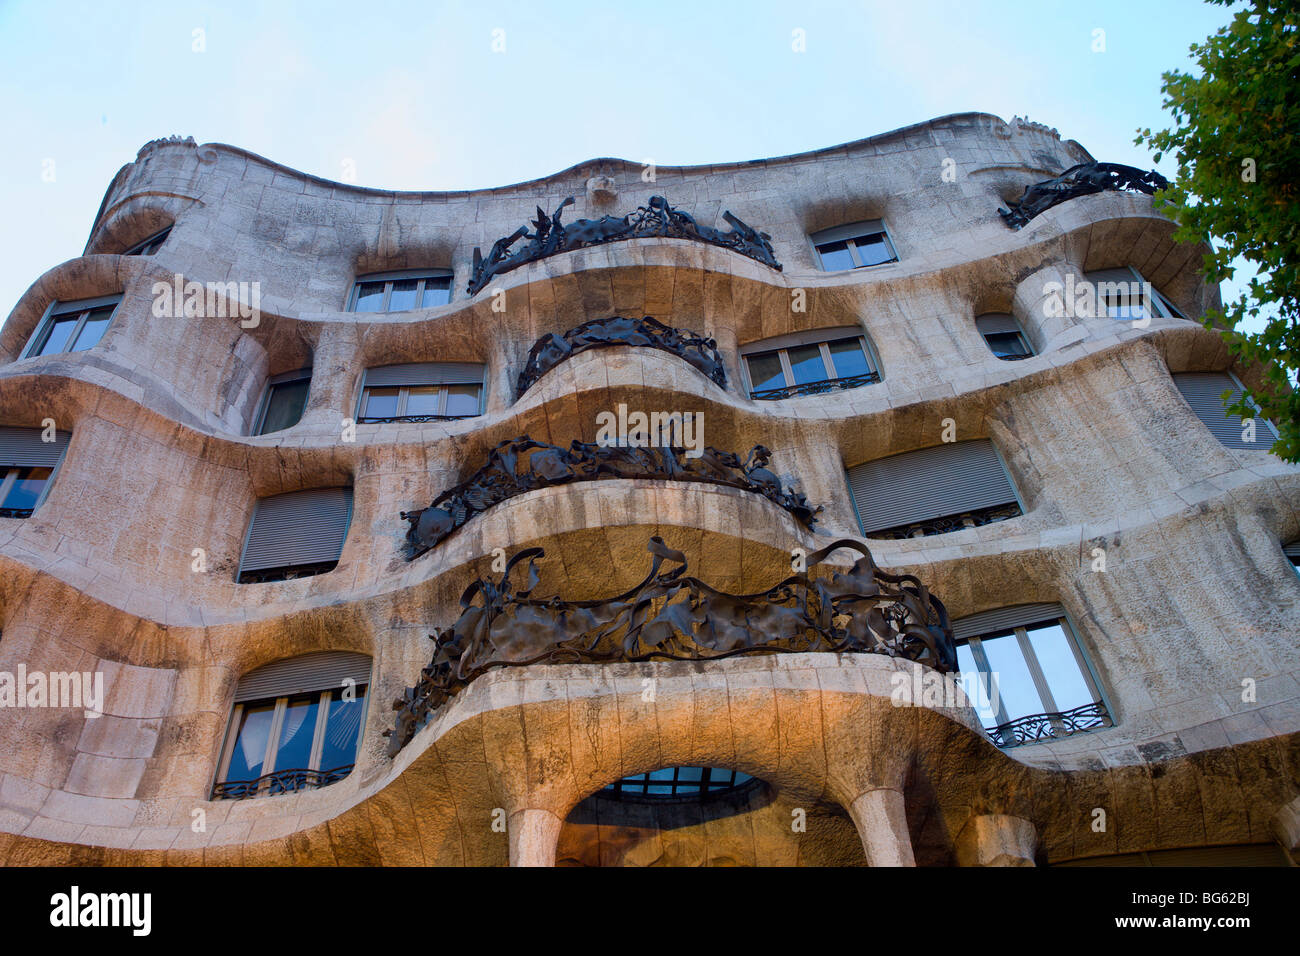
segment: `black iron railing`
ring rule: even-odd
[[[455,420],[473,417],[477,417],[478,413],[464,415],[443,415],[385,416],[364,416],[357,419],[357,424],[417,423],[424,423]]]
[[[920,522],[869,532],[866,536],[870,538],[896,540],[942,534],[985,525],[1020,516],[1023,512],[1017,502],[960,513]]]
[[[292,580],[327,573],[337,567],[338,561],[329,561],[305,565],[285,566],[274,568],[244,571],[239,575],[238,583],[263,583]]]
[[[213,799],[240,799],[313,789],[331,784],[343,779],[352,771],[354,763],[327,770],[287,769],[273,772],[249,781],[223,781],[214,785]]]
[[[985,730],[995,743],[1003,747],[1011,747],[1046,739],[1056,738],[1101,727],[1112,726],[1112,720],[1104,704],[1100,702],[1095,702],[1063,712],[1039,714],[1019,718]]]
[[[25,518],[30,517],[33,513],[34,509],[30,508],[0,508],[0,517],[9,518]]]
[[[776,400],[797,396],[820,394],[859,387],[880,382],[882,378],[878,372],[873,371],[859,375],[800,384],[778,388],[752,391],[750,397],[755,400]]]

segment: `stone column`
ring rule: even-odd
[[[959,866],[967,867],[1035,867],[1034,857],[1037,846],[1037,835],[1034,825],[1029,821],[1018,817],[996,814],[972,815],[958,835],[955,846]]]
[[[1291,855],[1293,859],[1300,860],[1300,796],[1279,808],[1270,821],[1272,832],[1285,851]]]
[[[1013,312],[1030,339],[1035,352],[1039,354],[1066,346],[1087,336],[1089,328],[1070,314],[1071,303],[1066,302],[1066,287],[1073,288],[1082,278],[1082,270],[1069,263],[1044,265],[1017,284],[1013,301]],[[1073,282],[1067,281],[1067,273],[1073,273]]]
[[[556,859],[558,840],[563,821],[560,817],[548,810],[535,808],[518,810],[508,818],[507,829],[509,852],[509,866],[514,867],[554,867]]]
[[[340,429],[342,419],[352,417],[355,411],[356,396],[353,385],[361,379],[361,351],[356,328],[348,323],[327,323],[322,326],[313,354],[313,365],[310,392],[302,420],[306,424],[325,426],[332,430]]]
[[[914,867],[915,863],[906,818],[903,793],[895,789],[881,788],[866,791],[849,803],[847,809],[861,837],[868,864],[873,867]]]

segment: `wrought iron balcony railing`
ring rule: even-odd
[[[292,580],[327,573],[337,567],[338,561],[328,561],[312,564],[288,566],[273,568],[244,571],[239,575],[238,583],[263,583]]]
[[[9,518],[29,518],[33,513],[34,509],[30,508],[0,508],[0,517]]]
[[[871,532],[865,535],[869,538],[895,540],[941,534],[985,525],[1020,516],[1024,513],[1016,502],[952,515]]]
[[[260,796],[269,796],[278,794],[322,787],[342,780],[353,770],[354,763],[327,770],[287,769],[273,772],[249,781],[223,781],[214,785],[213,799],[245,799]]]
[[[1064,712],[1039,714],[1019,718],[986,730],[992,741],[1002,747],[1011,747],[1114,725],[1104,703],[1095,702]]]
[[[749,396],[755,400],[776,400],[797,396],[820,394],[859,387],[880,382],[882,378],[878,372],[873,371],[859,375],[800,384],[778,388],[752,391]]]
[[[388,416],[362,416],[357,419],[357,424],[421,423],[466,419],[465,418],[477,417],[477,413],[466,415],[440,415],[436,414],[428,415]]]

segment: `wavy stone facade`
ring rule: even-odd
[[[1300,582],[1280,546],[1300,537],[1300,471],[1266,453],[1224,448],[1183,401],[1170,373],[1231,369],[1219,336],[1183,318],[1132,323],[1048,314],[1044,285],[1092,270],[1132,265],[1189,317],[1218,301],[1198,276],[1199,258],[1145,196],[1111,191],[1064,202],[1012,232],[997,213],[1026,187],[1092,157],[1044,128],[964,113],[814,153],[726,165],[670,169],[599,159],[528,184],[459,193],[391,193],[321,181],[229,146],[155,140],[112,181],[83,254],[36,279],[0,331],[0,425],[38,428],[51,417],[72,439],[47,497],[29,518],[0,518],[0,672],[102,671],[107,695],[98,720],[68,708],[0,708],[0,858],[9,864],[500,864],[509,863],[1040,864],[1167,849],[1281,842],[1291,852],[1300,838]],[[562,664],[498,670],[476,679],[391,759],[381,733],[431,655],[428,634],[454,620],[465,584],[489,573],[496,549],[546,548],[537,595],[602,598],[639,581],[652,534],[686,555],[696,575],[730,593],[757,592],[789,573],[791,552],[861,535],[844,467],[941,443],[947,418],[961,440],[991,439],[1021,497],[1022,516],[945,534],[867,542],[882,569],[919,576],[956,619],[998,607],[1059,601],[1104,688],[1114,726],[1000,750],[969,705],[893,707],[894,676],[923,666],[878,655],[800,654],[691,663]],[[566,484],[535,490],[486,510],[426,554],[407,561],[401,516],[468,477],[501,441],[525,434],[553,445],[595,441],[597,413],[618,407],[703,412],[708,445],[739,452],[763,443],[781,480],[824,508],[811,531],[765,497],[725,486],[638,479]],[[243,800],[211,800],[239,678],[265,664],[317,651],[355,651],[374,659],[365,722],[353,772],[328,787]],[[624,214],[657,195],[720,230],[725,210],[768,235],[782,272],[725,248],[680,239],[639,238],[556,254],[503,274],[475,297],[465,295],[473,254],[574,194],[573,218]],[[342,484],[353,487],[351,525],[336,569],[294,581],[236,583],[245,533],[259,497]],[[855,326],[870,340],[883,381],[859,388],[768,402],[749,399],[738,349],[769,337]],[[344,441],[367,367],[437,360],[486,365],[484,414],[454,421],[361,425]],[[643,316],[714,339],[727,371],[725,389],[668,351],[626,347],[590,349],[559,363],[516,400],[515,384],[537,339],[607,315]],[[714,802],[620,804],[597,791],[626,776],[678,765],[732,768],[760,781]],[[450,303],[387,314],[344,311],[357,275],[430,266],[454,270]],[[87,351],[19,358],[50,304],[116,294],[123,300],[102,341]],[[183,280],[260,283],[260,322],[203,315],[155,318],[152,286]],[[840,273],[820,270],[809,235],[873,218],[886,221],[899,261]],[[299,424],[270,435],[251,435],[269,377],[311,366],[310,396]],[[980,338],[976,315],[1014,314],[1036,354],[1001,362]],[[153,256],[119,254],[167,225],[172,232]]]

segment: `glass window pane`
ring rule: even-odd
[[[856,338],[847,338],[830,342],[828,347],[831,353],[834,367],[834,377],[839,378],[846,378],[865,374],[871,371],[862,346],[860,340]]]
[[[344,699],[343,688],[331,692],[319,770],[327,771],[347,766],[355,762],[358,738],[365,713],[366,687],[362,685],[355,688],[354,699],[350,701]]]
[[[479,414],[480,403],[479,394],[481,388],[477,385],[453,385],[447,387],[447,401],[445,415],[474,416]]]
[[[379,312],[382,308],[385,282],[363,282],[358,284],[358,292],[354,311],[363,312]]]
[[[792,348],[788,350],[789,359],[795,384],[804,384],[828,380],[825,364],[818,345],[807,345]]]
[[[433,277],[425,279],[422,307],[426,308],[446,304],[451,301],[451,277]]]
[[[678,770],[678,782],[688,782],[697,783],[701,780],[704,767],[680,767]]]
[[[396,387],[378,387],[376,388],[366,388],[365,393],[364,408],[362,417],[369,418],[392,418],[398,416],[398,408],[400,389]]]
[[[412,309],[416,307],[416,297],[418,280],[414,279],[393,281],[387,312],[392,312]]]
[[[1059,622],[1027,629],[1029,639],[1059,711],[1063,712],[1094,702],[1093,696],[1078,665],[1078,661],[1069,643],[1069,639]]]
[[[1039,697],[1027,665],[1020,651],[1016,637],[1012,634],[980,641],[997,684],[989,689],[995,690],[1003,705],[1008,720],[1043,713],[1046,709]]]
[[[408,416],[422,416],[439,414],[440,386],[416,386],[409,389],[406,407],[404,414]]]
[[[860,260],[864,266],[874,265],[892,261],[895,257],[885,234],[882,232],[866,236],[860,237],[854,240]]]
[[[11,509],[34,509],[36,504],[52,473],[52,469],[43,467],[38,468],[29,467],[17,469],[16,478],[0,507]],[[0,480],[3,480],[3,471],[0,471]]]
[[[93,310],[89,315],[73,346],[71,351],[82,351],[90,348],[99,342],[108,326],[114,312],[114,308],[110,306]]]
[[[854,263],[849,250],[847,241],[836,241],[828,243],[821,244],[816,247],[819,253],[823,270],[828,271],[846,270],[854,268]]]
[[[994,689],[979,670],[973,654],[968,644],[964,641],[957,646],[959,671],[963,679],[963,688],[984,725],[992,727],[998,723],[998,718],[990,695]]]
[[[36,354],[45,355],[63,352],[67,350],[68,340],[79,318],[78,314],[54,317],[48,334]]]
[[[291,698],[288,702],[275,759],[275,771],[308,769],[314,740],[319,701],[318,693]]]
[[[290,427],[300,420],[308,395],[310,384],[309,378],[277,384],[271,388],[260,434],[266,434]]]
[[[225,781],[252,781],[261,775],[274,711],[274,702],[263,702],[244,706],[236,739]]]
[[[1029,356],[1031,353],[1019,332],[998,332],[985,334],[985,337],[991,351],[1000,358],[1016,358]]]
[[[778,351],[768,351],[747,356],[752,389],[758,391],[783,387],[786,385]]]

